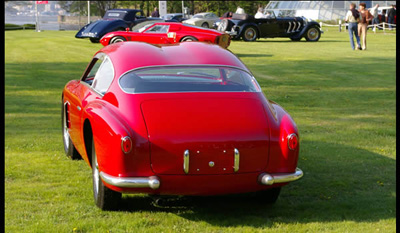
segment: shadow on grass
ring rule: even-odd
[[[236,53],[235,55],[239,57],[271,57],[274,55],[268,54],[244,54]]]
[[[304,160],[300,160],[300,167],[305,171],[305,176],[300,180],[282,188],[280,197],[275,205],[261,204],[250,194],[207,197],[183,197],[167,198],[161,205],[155,205],[149,196],[125,196],[118,211],[142,211],[165,212],[173,213],[189,220],[196,221],[204,221],[212,225],[225,227],[238,226],[250,226],[258,228],[270,227],[278,223],[297,223],[347,221],[366,222],[375,222],[386,219],[396,219],[396,184],[395,175],[396,169],[394,160],[362,149],[335,144],[313,141],[304,141],[302,145]]]

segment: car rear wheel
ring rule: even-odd
[[[188,36],[184,37],[181,41],[181,42],[188,41],[198,41],[198,39],[194,37],[190,36]]]
[[[204,22],[201,26],[201,27],[208,28],[209,28],[209,24],[206,22]]]
[[[247,27],[244,31],[243,36],[242,36],[244,41],[255,41],[257,38],[257,32],[256,28],[255,28],[251,26],[249,27]]]
[[[98,168],[98,164],[97,159],[95,147],[94,142],[94,138],[92,141],[92,167],[93,187],[94,199],[96,204],[100,209],[105,210],[112,210],[117,208],[120,200],[121,200],[122,194],[118,192],[116,192],[106,187],[100,177],[100,172]]]
[[[307,41],[315,42],[319,40],[321,33],[319,28],[315,26],[314,27],[310,27],[307,31],[305,37]]]
[[[279,196],[281,189],[281,187],[275,187],[277,188],[273,188],[256,192],[256,197],[259,201],[261,203],[268,204],[272,204],[276,202]]]
[[[68,129],[68,120],[69,106],[71,106],[67,103],[64,103],[64,99],[62,99],[62,112],[61,110],[62,117],[61,115],[62,123],[62,128],[63,140],[64,150],[67,156],[68,157],[74,160],[77,160],[82,159],[81,155],[79,153],[76,149],[72,142]]]
[[[127,41],[124,37],[120,36],[116,36],[112,38],[111,37],[110,44],[121,42]]]

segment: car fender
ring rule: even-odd
[[[308,22],[306,25],[300,32],[293,36],[293,38],[302,38],[306,33],[309,28],[312,27],[316,26],[317,27],[320,29],[320,25],[317,22],[313,21],[312,22]]]
[[[299,138],[298,130],[296,124],[292,118],[281,106],[276,103],[272,101],[268,101],[267,105],[270,111],[267,111],[271,117],[269,117],[270,121],[269,121],[271,137],[270,138],[270,156],[266,170],[272,173],[287,173],[294,172],[297,166],[299,151],[299,144],[295,150],[290,150],[288,146],[288,135],[295,133]]]
[[[120,28],[126,29],[125,28],[131,26],[128,23],[122,20],[98,20],[88,25],[87,25],[80,30],[75,36],[77,38],[95,38],[99,39],[103,36],[108,32],[114,31],[119,29]]]
[[[89,123],[92,133],[98,162],[99,170],[113,176],[126,176],[127,174],[132,175],[132,172],[146,173],[147,176],[150,171],[151,172],[149,156],[136,155],[136,148],[137,136],[128,124],[126,120],[118,111],[117,107],[103,100],[98,100],[89,103],[84,109],[83,118],[83,134],[84,138],[87,138]],[[132,150],[128,153],[124,153],[121,148],[122,138],[127,136],[130,137],[132,141]],[[91,152],[86,154],[90,166]],[[85,148],[88,148],[88,142],[85,141]]]

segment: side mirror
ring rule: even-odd
[[[130,30],[130,28],[128,26],[126,29],[126,32],[129,32]]]

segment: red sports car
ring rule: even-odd
[[[214,43],[219,45],[224,48],[228,47],[230,43],[230,35],[218,31],[213,29],[207,29],[182,23],[160,22],[155,23],[147,22],[147,25],[132,31],[116,31],[108,33],[101,38],[100,43],[105,46],[113,43],[125,41],[139,41],[154,44],[173,44],[185,41],[198,41]]]
[[[299,138],[296,124],[290,116],[282,107],[266,98],[256,80],[247,68],[233,53],[216,45],[205,43],[182,43],[171,45],[155,45],[139,42],[125,42],[105,46],[94,55],[81,79],[68,82],[62,91],[62,122],[64,149],[67,155],[73,159],[83,158],[92,169],[94,198],[96,205],[102,209],[112,209],[116,207],[122,193],[144,193],[158,195],[215,195],[254,192],[266,202],[275,202],[280,192],[281,187],[302,177],[303,173],[297,166],[299,149]]]

